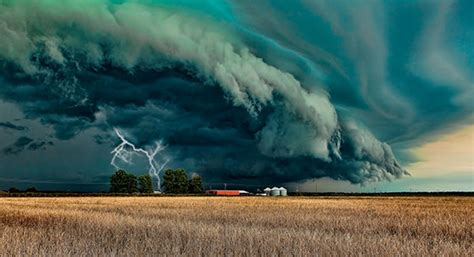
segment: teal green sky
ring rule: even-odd
[[[466,0],[428,1],[380,1],[244,0],[114,1],[104,0],[72,1],[20,1],[0,1],[0,188],[35,186],[44,190],[92,191],[107,190],[109,177],[119,167],[137,174],[152,172],[157,188],[160,168],[184,168],[203,177],[208,186],[226,184],[253,189],[275,185],[287,185],[291,190],[350,191],[474,191],[474,17],[474,2]],[[158,146],[165,147],[151,161],[146,158]],[[113,154],[124,139],[131,143]]]

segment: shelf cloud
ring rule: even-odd
[[[322,53],[308,50],[300,56],[304,63],[311,63],[311,58],[315,58],[312,68],[323,74],[309,78],[302,76],[304,68],[282,64],[284,59],[293,59],[303,45],[298,42],[269,41],[272,29],[255,26],[261,21],[237,15],[249,7],[242,3],[225,6],[237,13],[233,18],[217,13],[193,10],[184,3],[180,6],[162,3],[142,4],[136,1],[59,1],[3,1],[0,5],[0,98],[19,106],[27,118],[36,119],[54,130],[55,140],[70,140],[90,128],[101,130],[103,134],[94,136],[98,144],[114,142],[113,128],[120,128],[134,144],[147,148],[160,140],[168,145],[167,153],[176,165],[183,165],[211,180],[245,180],[275,182],[289,182],[322,177],[344,180],[357,184],[394,179],[409,174],[399,162],[387,141],[401,137],[396,131],[404,131],[424,110],[397,89],[398,80],[389,75],[389,45],[381,22],[383,7],[374,4],[348,11],[335,6],[311,5],[307,14],[313,17],[324,12],[322,8],[334,8],[333,17],[321,17],[330,23],[334,37],[341,38],[341,47],[347,54],[345,59],[328,50],[326,55],[313,56],[307,53]],[[426,133],[427,124],[421,124],[412,131],[415,136],[393,142],[406,142]],[[10,152],[25,150],[26,136]],[[424,60],[416,74],[427,76],[434,72],[423,69]],[[353,18],[352,29],[342,22],[345,15]],[[44,141],[29,148],[55,147]],[[467,75],[463,75],[463,86],[471,83]],[[3,122],[0,126],[19,129]],[[289,48],[287,57],[281,52]],[[347,67],[351,59],[354,66]],[[273,15],[280,15],[277,8]],[[380,123],[393,124],[386,127]]]

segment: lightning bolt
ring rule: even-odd
[[[116,162],[117,159],[129,164],[133,164],[133,155],[144,155],[148,159],[149,169],[148,171],[149,175],[155,177],[157,180],[157,190],[161,192],[161,181],[159,177],[160,173],[169,161],[169,159],[165,159],[160,165],[155,159],[156,155],[167,147],[163,145],[161,141],[155,142],[155,149],[144,150],[146,149],[136,147],[133,143],[129,142],[120,132],[117,128],[114,128],[116,135],[120,138],[122,142],[110,152],[113,156],[110,164],[113,165],[116,169],[120,169]]]

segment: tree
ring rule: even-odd
[[[163,176],[163,180],[162,187],[163,187],[165,192],[168,193],[174,192],[175,191],[174,178],[174,171],[171,169],[167,169],[164,174]]]
[[[128,180],[127,172],[123,170],[117,170],[114,175],[111,176],[110,185],[111,183],[110,192],[121,193],[125,193],[127,192],[127,188]]]
[[[10,193],[16,193],[20,192],[20,190],[14,187],[12,187],[7,191]]]
[[[183,194],[188,193],[188,177],[186,171],[183,169],[179,169],[175,170],[167,169],[163,177],[163,187],[165,188],[165,192],[167,193],[178,194]]]
[[[134,175],[129,173],[128,175],[127,173],[127,182],[128,180],[127,187],[127,192],[129,193],[133,193],[138,192],[137,181],[137,177]]]
[[[132,174],[130,174],[123,170],[119,170],[115,172],[115,174],[111,176],[110,185],[111,183],[110,192],[119,193],[133,193],[138,191],[137,186],[137,177]]]
[[[37,192],[37,189],[34,187],[30,187],[26,189],[26,192]]]
[[[198,175],[193,175],[190,181],[189,182],[189,187],[188,192],[194,194],[199,194],[203,193],[202,180],[202,178]]]
[[[148,175],[143,175],[138,178],[139,186],[139,192],[142,193],[153,193],[152,178]]]

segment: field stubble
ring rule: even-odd
[[[427,256],[474,256],[473,241],[473,229],[474,197],[288,197],[284,198],[246,197],[73,197],[67,198],[0,198],[0,256],[165,256],[335,256],[388,256]]]

